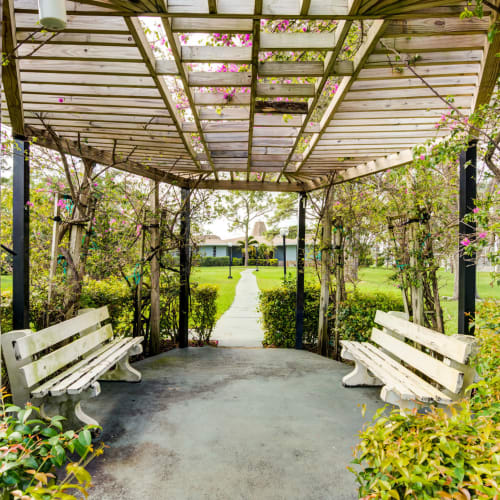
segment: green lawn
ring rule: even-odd
[[[399,290],[394,286],[394,282],[390,280],[390,276],[394,273],[392,269],[379,268],[361,268],[359,273],[360,281],[357,286],[360,291],[379,291],[390,292],[399,295]],[[259,268],[259,272],[255,273],[260,290],[270,289],[281,284],[283,279],[283,267],[265,267]],[[500,299],[500,286],[490,287],[491,276],[489,272],[478,272],[478,294],[481,299],[490,298]],[[442,299],[442,304],[446,326],[446,331],[451,334],[456,332],[457,324],[458,305],[456,301],[446,300]],[[453,293],[454,275],[443,270],[439,270],[440,290],[440,297],[451,297]],[[306,268],[306,280],[317,280],[316,273],[314,268]],[[296,275],[296,268],[291,268],[286,272],[289,278],[295,279]],[[352,284],[347,287],[352,289]]]
[[[12,288],[12,276],[8,275],[2,275],[0,278],[1,279],[0,284],[1,289],[2,291],[11,290]]]
[[[240,272],[245,269],[242,265],[241,267],[232,267],[232,273],[233,279],[228,279],[228,267],[196,267],[192,268],[191,281],[200,283],[201,284],[213,284],[219,286],[219,296],[217,306],[217,320],[230,306],[234,299],[236,286],[240,278]]]

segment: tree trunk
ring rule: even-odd
[[[82,260],[82,251],[83,237],[86,231],[90,209],[90,200],[91,180],[92,172],[95,164],[92,160],[83,159],[84,169],[83,179],[78,195],[78,199],[73,200],[75,207],[72,216],[72,220],[69,233],[69,260],[67,255],[66,259],[68,266],[68,281],[69,293],[65,295],[64,307],[66,319],[69,319],[75,315],[75,309],[78,305],[82,289],[82,281],[84,273],[84,266]]]
[[[318,337],[318,353],[324,356],[328,356],[329,347],[328,312],[331,278],[332,248],[332,214],[333,192],[333,188],[328,188],[328,192],[326,197],[322,223],[321,248],[321,275],[320,279],[321,287],[319,314]]]
[[[151,281],[151,294],[150,317],[150,335],[149,350],[151,355],[160,353],[160,263],[159,259],[160,237],[158,213],[159,209],[159,183],[152,181],[151,208],[153,215],[151,222],[151,227],[150,231],[151,237],[151,251],[153,254],[150,265]]]
[[[335,322],[334,335],[333,356],[337,361],[340,357],[340,326],[338,318],[339,317],[340,307],[346,296],[344,269],[344,250],[343,246],[344,238],[342,232],[342,226],[340,221],[335,221],[335,229],[333,238],[334,242],[334,253],[336,285],[335,308]]]
[[[421,264],[418,256],[421,251],[420,247],[420,243],[418,235],[418,227],[417,223],[412,223],[410,226],[410,243],[412,247],[412,251],[410,257],[410,267],[412,271],[412,277],[410,286],[411,290],[411,301],[413,316],[413,322],[419,325],[424,325],[424,293],[423,282],[424,278],[422,274]]]

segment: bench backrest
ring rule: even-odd
[[[378,310],[374,322],[383,327],[383,331],[377,328],[373,329],[371,339],[389,354],[403,362],[442,386],[453,394],[460,394],[473,382],[474,370],[470,365],[471,358],[475,353],[478,346],[477,339],[471,336],[459,335],[449,336],[410,322],[396,315],[392,315]]]
[[[102,307],[90,311],[68,320],[39,331],[23,330],[6,333],[1,336],[3,354],[15,403],[29,400],[30,389],[58,371],[77,362],[80,358],[112,338],[113,332],[110,324],[102,325],[109,317],[108,307]]]

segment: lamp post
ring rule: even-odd
[[[286,280],[286,237],[288,234],[288,229],[286,228],[281,228],[280,231],[280,235],[282,236],[283,240],[283,252],[284,270],[284,280]]]
[[[229,261],[229,274],[228,279],[232,279],[233,278],[231,274],[232,262],[232,246],[233,246],[232,242],[228,242],[229,252],[230,252]]]

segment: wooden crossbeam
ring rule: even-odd
[[[131,35],[135,41],[136,45],[141,53],[145,64],[161,96],[169,115],[174,119],[174,124],[186,150],[190,155],[196,165],[200,166],[196,159],[196,154],[189,141],[186,140],[180,124],[181,122],[178,116],[173,102],[165,81],[156,73],[156,61],[153,53],[140,22],[138,18],[125,18],[126,23]]]
[[[137,175],[159,181],[167,182],[175,185],[184,186],[188,185],[188,180],[168,172],[162,172],[156,168],[148,167],[127,159],[125,155],[113,157],[112,152],[102,150],[74,141],[62,138],[59,138],[59,143],[62,148],[63,153],[82,158],[92,160],[100,164],[108,166]],[[36,145],[59,151],[58,145],[52,136],[49,131],[40,129],[30,126],[26,126],[24,132],[27,137],[37,137]]]
[[[324,113],[320,123],[321,132],[313,136],[306,152],[304,161],[298,166],[297,171],[298,173],[313,150],[315,146],[320,139],[326,128],[339,108],[357,76],[363,67],[366,60],[377,43],[379,39],[383,34],[387,25],[387,21],[381,20],[376,20],[372,25],[363,43],[356,53],[353,63],[353,75],[343,77],[335,94]]]
[[[217,174],[210,156],[210,152],[207,146],[202,130],[201,124],[192,93],[189,87],[188,80],[188,75],[182,62],[181,53],[181,44],[178,35],[173,33],[171,26],[171,20],[164,18],[163,17],[162,22],[168,41],[171,52],[174,57],[175,62],[177,66],[178,72],[183,84],[185,93],[190,105],[191,111],[200,141],[207,156],[208,161],[214,172],[216,178],[217,178]]]
[[[24,135],[24,113],[22,95],[20,85],[21,80],[20,76],[18,59],[16,58],[17,54],[14,50],[16,46],[16,28],[14,8],[14,0],[3,0],[2,45],[3,49],[2,58],[7,57],[3,62],[2,73],[3,90],[7,104],[12,130],[14,135]]]

